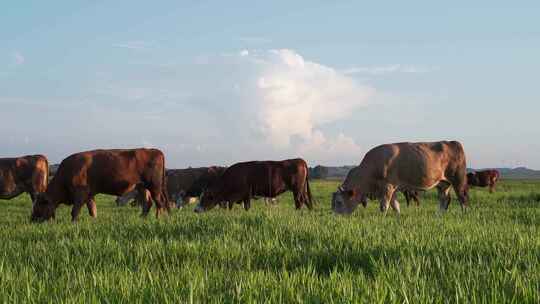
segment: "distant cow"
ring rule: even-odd
[[[25,192],[29,194],[34,205],[36,201],[38,194],[45,192],[47,188],[49,171],[48,162],[46,157],[42,155],[33,155],[14,158],[0,158],[0,199],[11,199]]]
[[[480,171],[472,172],[467,174],[467,182],[469,186],[484,187],[489,187],[489,192],[494,192],[496,184],[500,178],[500,173],[496,170],[484,170]]]
[[[427,190],[437,187],[439,195],[440,210],[447,210],[450,200],[449,190],[453,187],[464,210],[466,208],[468,199],[466,175],[466,159],[462,145],[454,140],[428,143],[401,143],[381,145],[370,150],[364,157],[360,165],[352,169],[344,182],[333,195],[332,202],[332,208],[337,213],[352,213],[363,198],[368,195],[373,195],[379,199],[381,212],[386,213],[390,204],[399,214],[400,210],[396,197],[397,190],[401,189],[414,190]]]
[[[221,175],[225,171],[224,167],[213,166],[211,167],[191,168],[183,169],[176,169],[166,170],[167,188],[167,193],[169,198],[173,204],[180,208],[191,202],[200,196],[209,183]],[[116,201],[117,205],[124,205],[128,202],[135,199],[138,194],[137,189],[120,197],[118,197]]]
[[[230,208],[234,203],[243,202],[245,210],[249,210],[252,197],[266,197],[273,198],[282,193],[289,190],[293,192],[296,209],[300,209],[305,203],[311,210],[313,206],[313,201],[309,185],[308,176],[308,168],[306,162],[300,158],[280,161],[255,161],[238,163],[231,166],[213,183],[209,187],[203,194],[199,203],[195,210],[197,212],[204,212],[223,202],[228,202]]]
[[[46,192],[38,197],[37,201],[33,208],[31,219],[35,221],[43,221],[55,217],[55,211],[59,204],[73,204],[72,213],[72,221],[76,221],[83,205],[87,205],[90,215],[96,218],[96,207],[94,199],[96,194],[122,195],[136,188],[140,190],[141,196],[140,200],[144,201],[142,215],[146,216],[152,205],[152,200],[157,204],[156,217],[160,214],[164,207],[168,209],[166,190],[165,169],[165,158],[162,152],[156,149],[133,149],[131,150],[97,150],[73,154],[62,161],[57,172],[50,182]]]

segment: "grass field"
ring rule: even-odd
[[[92,220],[85,212],[77,224],[70,224],[70,207],[60,206],[56,221],[43,224],[29,224],[31,204],[27,195],[8,201],[0,201],[0,302],[25,302],[101,302],[220,303],[224,302],[289,303],[540,303],[540,181],[503,181],[494,195],[482,190],[473,190],[471,194],[471,209],[464,215],[454,199],[448,213],[442,216],[438,213],[435,192],[426,193],[419,208],[402,206],[402,215],[398,218],[391,211],[386,218],[379,213],[375,201],[365,209],[360,207],[352,216],[335,216],[330,209],[330,196],[338,183],[315,181],[312,189],[319,204],[314,211],[294,211],[290,194],[281,195],[279,207],[266,207],[262,202],[255,202],[251,211],[245,212],[238,204],[232,212],[216,209],[204,214],[195,214],[192,209],[174,210],[169,217],[156,220],[154,215],[147,219],[139,218],[139,210],[131,207],[114,207],[112,196],[98,196],[98,219]]]

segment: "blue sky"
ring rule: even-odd
[[[358,163],[366,151],[380,143],[456,139],[464,143],[470,167],[526,166],[540,169],[540,128],[537,122],[540,106],[538,82],[540,39],[539,2],[455,2],[446,5],[427,2],[296,1],[247,2],[173,1],[137,4],[126,1],[54,1],[19,1],[0,4],[0,132],[3,156],[44,153],[55,163],[74,152],[97,148],[154,146],[166,151],[169,167],[227,164],[243,160],[303,157],[314,164],[336,165]]]

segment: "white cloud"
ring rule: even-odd
[[[310,140],[315,130],[322,125],[350,116],[351,112],[361,106],[366,105],[367,100],[374,92],[373,88],[360,86],[351,79],[331,68],[314,62],[304,60],[302,56],[291,50],[272,50],[257,57],[255,63],[261,67],[257,81],[256,92],[258,96],[258,117],[262,130],[268,137],[270,142],[277,147],[289,147],[291,136],[299,136],[305,140]]]
[[[12,57],[15,64],[17,65],[21,65],[25,63],[25,57],[18,51],[16,51],[12,53]]]
[[[425,73],[433,71],[438,68],[432,67],[420,66],[397,64],[391,64],[389,65],[376,66],[362,67],[354,67],[343,70],[342,72],[347,75],[358,74],[362,74],[379,75],[393,73]]]
[[[281,49],[277,50],[244,50],[234,53],[205,57],[204,63],[188,61],[182,64],[170,64],[129,66],[128,76],[120,79],[102,79],[89,99],[102,100],[102,111],[94,116],[94,122],[116,131],[118,138],[110,140],[116,145],[138,145],[142,143],[124,134],[141,134],[143,146],[151,145],[164,148],[173,165],[180,163],[187,165],[223,164],[252,159],[277,159],[295,157],[302,157],[308,160],[320,160],[330,164],[349,163],[359,158],[361,150],[347,132],[334,136],[328,134],[328,126],[350,116],[367,104],[375,90],[371,87],[360,85],[352,78],[335,69],[304,58],[293,50]]]

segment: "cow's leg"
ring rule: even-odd
[[[150,197],[147,198],[147,200],[153,200],[156,206],[156,218],[159,218],[160,214],[164,213],[164,211],[167,207],[168,202],[167,202],[165,198],[163,197],[162,196],[160,191],[156,191],[152,190],[151,191],[147,191],[147,195],[150,194]]]
[[[148,190],[144,189],[145,190],[140,191],[138,196],[136,200],[138,202],[142,205],[142,210],[141,217],[146,217],[148,214],[152,206],[152,200],[149,194]]]
[[[393,201],[393,197],[395,192],[395,189],[390,185],[386,184],[386,185],[381,186],[379,191],[379,195],[380,209],[383,213],[385,217],[391,201]]]
[[[391,205],[392,209],[397,212],[398,215],[400,215],[400,205],[397,199],[397,192],[396,190],[392,196],[391,203]]]
[[[30,193],[29,191],[30,198],[31,196],[32,205],[34,205],[36,201],[39,194],[39,193],[31,191]]]
[[[247,211],[250,209],[250,204],[251,200],[249,197],[243,200],[243,206],[246,212]]]
[[[293,196],[295,204],[295,206],[297,210],[302,208],[304,202],[303,199],[298,191],[294,190],[296,191],[293,191]]]
[[[461,205],[462,211],[465,211],[467,207],[469,187],[467,183],[468,182],[467,178],[461,178],[463,177],[459,175],[456,175],[448,177],[452,187]],[[449,194],[448,195],[448,205],[450,202],[451,198]]]
[[[419,207],[420,203],[418,196],[418,191],[417,193],[416,191],[412,193],[412,198],[415,202],[416,203],[416,207]]]
[[[389,199],[388,199],[384,197],[379,199],[380,205],[380,211],[386,216],[387,211],[389,207]]]
[[[88,211],[90,216],[93,218],[97,218],[97,211],[96,204],[93,196],[88,200],[87,205]]]
[[[449,184],[445,182],[441,182],[437,187],[438,192],[439,202],[440,211],[443,212],[447,211],[450,201],[450,196],[449,194],[450,186]]]
[[[378,188],[379,188],[378,192],[379,202],[379,207],[382,213],[386,216],[387,211],[390,206],[390,202],[394,203],[393,202],[394,198],[395,191],[396,193],[396,188],[389,184],[380,183]]]
[[[407,207],[409,207],[410,203],[411,197],[410,193],[407,191],[402,191],[403,194],[405,198]]]
[[[489,188],[489,192],[492,193],[494,192],[495,185],[495,181],[491,178],[490,179]]]
[[[76,222],[78,219],[79,214],[83,204],[78,202],[74,202],[72,209],[71,216],[72,214],[72,222]]]
[[[77,189],[73,195],[73,205],[71,214],[72,216],[72,222],[76,222],[80,213],[82,206],[86,204],[89,200],[90,198],[86,190],[82,189]]]

